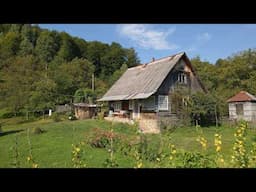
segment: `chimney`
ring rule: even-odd
[[[154,56],[153,58],[152,56],[152,62],[156,61],[155,60]]]

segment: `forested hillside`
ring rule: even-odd
[[[33,110],[43,110],[58,104],[69,103],[73,96],[78,95],[74,98],[78,101],[85,98],[79,97],[79,94],[92,94],[90,90],[92,86],[92,76],[94,73],[95,90],[93,97],[100,97],[119,77],[127,68],[137,65],[140,62],[134,49],[130,48],[124,48],[119,44],[114,42],[109,45],[101,42],[95,41],[89,42],[83,39],[71,36],[64,32],[50,31],[34,25],[24,24],[1,24],[0,29],[0,108],[7,108],[13,112],[17,112]]]
[[[119,44],[114,42],[109,45],[101,42],[95,41],[90,42],[70,35],[64,32],[51,31],[27,24],[26,25],[16,24],[1,24],[0,30],[0,108],[6,108],[14,113],[25,111],[43,110],[58,104],[70,103],[71,99],[77,102],[82,101],[84,95],[88,95],[100,98],[105,92],[120,76],[128,67],[134,66],[140,63],[135,50],[131,48],[124,48]],[[202,61],[199,56],[191,59],[197,73],[210,94],[217,100],[224,113],[227,112],[226,100],[233,95],[241,90],[245,90],[256,96],[256,49],[249,49],[233,55],[224,59],[220,59],[215,63],[210,63],[206,61]],[[95,77],[95,92],[91,91],[93,73]]]
[[[226,114],[228,109],[226,101],[227,99],[242,90],[248,91],[248,92],[256,96],[256,49],[248,49],[232,55],[225,59],[219,59],[213,64],[206,61],[201,61],[199,56],[195,58],[191,59],[191,61],[195,68],[200,78],[208,90],[209,94],[210,94],[217,99],[219,104],[222,105],[222,111]]]

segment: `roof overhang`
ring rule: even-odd
[[[149,97],[155,93],[156,92],[152,92],[148,93],[137,93],[126,95],[109,96],[106,96],[98,100],[99,101],[111,101],[126,100],[142,99],[145,99]]]

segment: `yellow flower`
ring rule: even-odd
[[[156,160],[160,162],[160,158],[156,158]]]
[[[137,168],[141,168],[143,164],[140,162],[137,166]]]
[[[74,149],[78,152],[80,151],[80,148],[78,148]]]
[[[29,155],[27,158],[27,161],[30,161],[31,159],[31,157]]]
[[[173,158],[171,155],[169,159],[172,160]]]
[[[220,148],[222,147],[218,146],[217,145],[216,152],[218,152],[222,149]]]
[[[224,163],[224,159],[222,158],[221,157],[220,162]]]
[[[173,149],[172,154],[176,154],[176,150],[174,150]]]

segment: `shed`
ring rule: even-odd
[[[227,100],[227,101],[229,104],[229,118],[232,120],[240,120],[242,119],[247,121],[251,121],[255,122],[256,120],[256,97],[253,95],[245,91],[240,91],[239,93],[232,97]]]
[[[73,103],[75,113],[75,117],[78,119],[87,119],[95,117],[97,113],[97,105],[95,104],[79,103],[75,103],[74,105]]]

